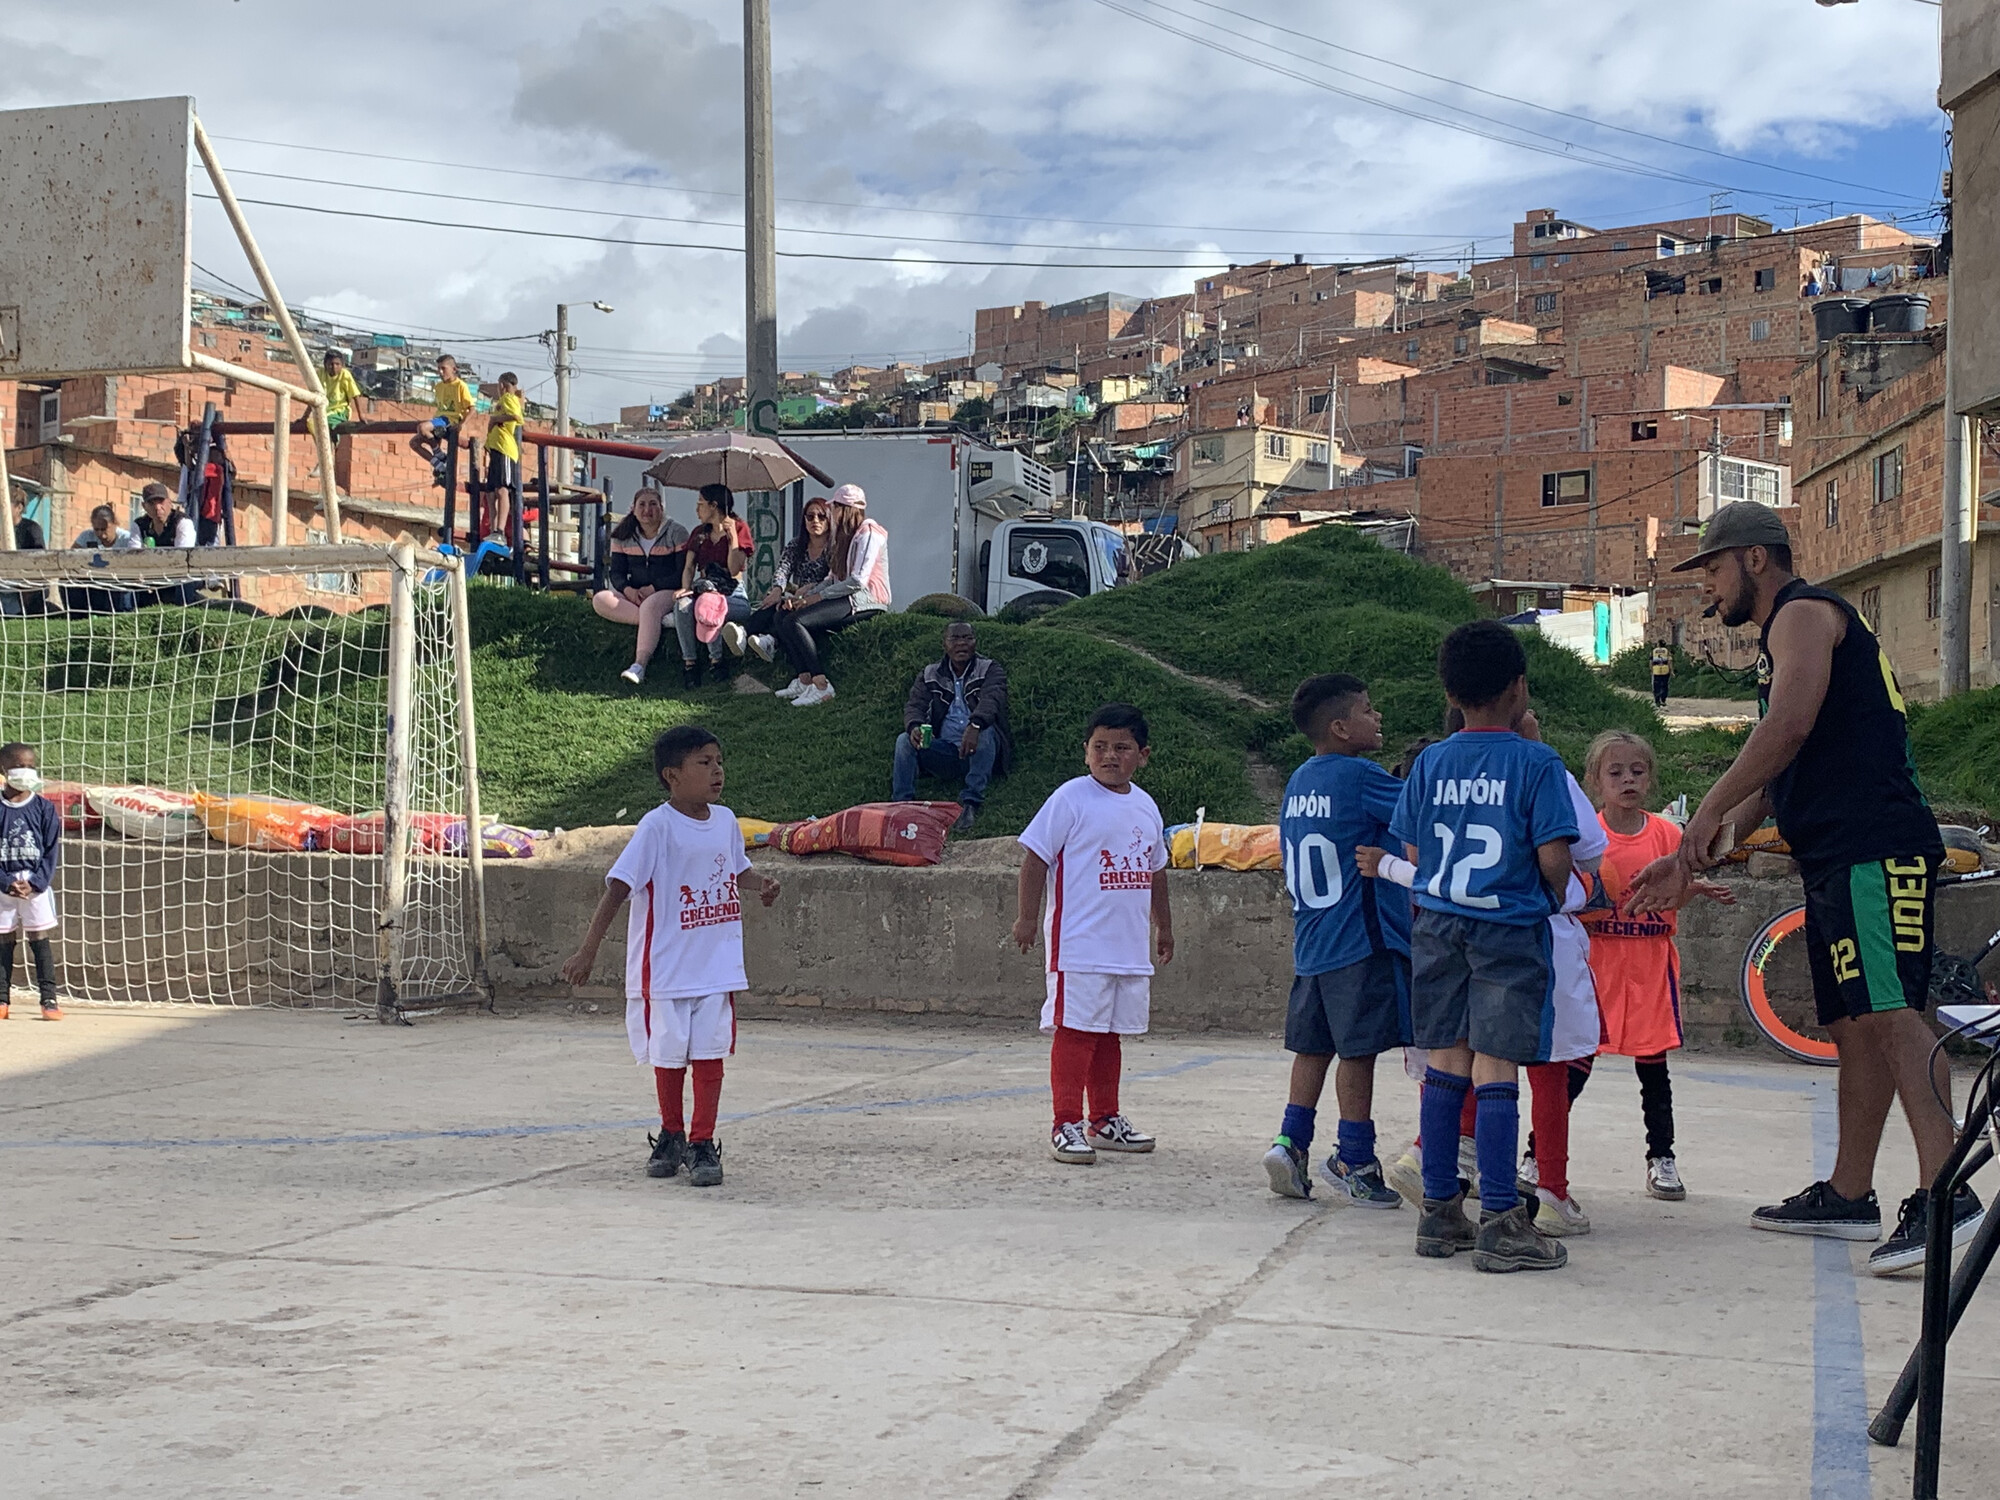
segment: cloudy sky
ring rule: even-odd
[[[1318,261],[1406,254],[1443,269],[1474,244],[1492,254],[1528,206],[1602,225],[1703,213],[1712,198],[1784,224],[1857,209],[1931,229],[1944,123],[1935,106],[1938,9],[1922,0],[1864,0],[1829,10],[1803,0],[1495,0],[1219,0],[773,0],[782,352],[787,369],[940,357],[965,349],[975,307],[1110,291],[1182,290],[1199,268],[1301,252]],[[596,417],[741,367],[741,7],[726,0],[521,0],[497,8],[355,1],[309,7],[269,0],[8,0],[0,6],[0,108],[186,93],[197,101],[289,299],[360,328],[440,330],[488,375],[510,363],[547,400],[548,354],[527,336],[550,326],[556,301],[610,301],[612,316],[578,309],[578,414]],[[197,284],[251,280],[218,209],[196,203]]]

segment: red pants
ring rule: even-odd
[[[1123,1056],[1119,1034],[1087,1032],[1057,1026],[1051,1048],[1051,1083],[1055,1127],[1084,1120],[1096,1124],[1119,1112],[1118,1088]],[[1086,1089],[1089,1097],[1089,1112],[1085,1112]]]

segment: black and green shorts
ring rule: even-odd
[[[1921,854],[1832,869],[1805,879],[1805,931],[1819,1023],[1899,1009],[1923,1010],[1927,1003],[1932,964],[1935,872],[1930,855]]]

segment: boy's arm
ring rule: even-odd
[[[1017,917],[1012,929],[1012,939],[1022,953],[1032,951],[1038,931],[1040,911],[1049,867],[1040,857],[1031,851],[1024,851],[1017,887]]]
[[[1167,872],[1164,868],[1153,872],[1151,892],[1151,916],[1155,930],[1158,961],[1162,964],[1171,962],[1175,951],[1175,945],[1166,876]]]
[[[600,945],[617,911],[629,898],[631,887],[621,880],[614,878],[607,880],[605,891],[596,908],[582,943],[577,951],[563,965],[560,972],[566,981],[573,985],[586,985],[594,967]]]
[[[1542,876],[1550,891],[1556,895],[1558,907],[1562,905],[1574,867],[1570,841],[1566,839],[1556,839],[1537,846],[1536,855]]]
[[[49,889],[58,864],[61,829],[60,814],[52,802],[37,797],[42,809],[43,834],[41,858],[28,877],[32,890],[38,894]]]
[[[768,908],[774,904],[780,892],[781,884],[777,877],[754,870],[745,870],[737,876],[739,886],[759,892],[761,904]]]

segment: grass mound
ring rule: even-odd
[[[893,746],[910,682],[941,650],[941,620],[891,615],[832,636],[826,667],[839,695],[833,702],[800,711],[770,696],[714,687],[683,692],[671,639],[655,661],[654,676],[635,691],[615,676],[631,655],[632,631],[599,619],[579,598],[479,587],[471,595],[483,800],[496,816],[539,827],[631,822],[659,801],[649,756],[652,739],[671,725],[699,721],[722,739],[730,805],[743,815],[787,820],[887,798]],[[982,835],[1017,833],[1055,785],[1082,771],[1081,746],[1088,716],[1105,701],[1133,701],[1150,717],[1155,760],[1140,779],[1172,823],[1206,805],[1212,818],[1255,821],[1259,814],[1243,760],[1254,716],[1220,695],[1194,689],[1127,651],[1077,635],[981,621],[980,648],[1007,666],[1017,757],[1014,772],[994,784],[978,828]],[[774,686],[788,674],[753,662]],[[942,793],[919,782],[919,795]]]
[[[1910,705],[1911,738],[1924,790],[1941,817],[1972,817],[1976,812],[1981,820],[2000,820],[2000,686],[1935,703]]]

